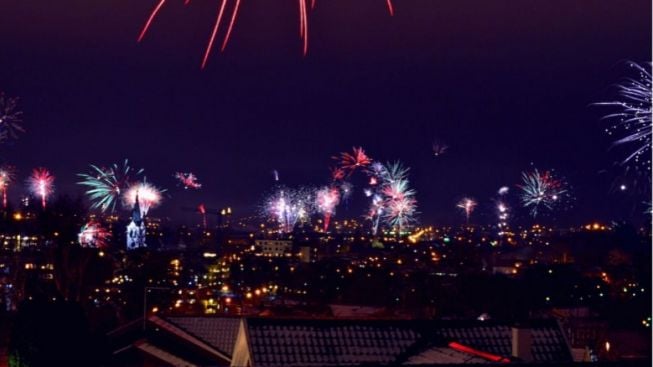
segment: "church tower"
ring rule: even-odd
[[[127,249],[130,250],[142,247],[146,247],[145,238],[146,240],[146,232],[144,218],[141,213],[138,194],[137,194],[135,199],[135,203],[133,208],[131,217],[131,221],[127,227]]]

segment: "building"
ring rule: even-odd
[[[557,320],[536,320],[523,325],[517,325],[492,321],[365,320],[325,319],[317,320],[295,319],[203,317],[167,317],[153,316],[148,319],[148,331],[125,338],[127,326],[110,334],[118,365],[141,366],[223,366],[240,367],[287,366],[436,365],[531,363],[556,365],[571,363],[572,359],[568,344]],[[141,322],[135,322],[131,326],[140,331]]]
[[[136,195],[135,204],[132,211],[131,221],[127,227],[126,235],[127,247],[128,250],[144,247],[146,247],[146,230],[144,217],[142,215],[140,208],[138,195]]]
[[[292,242],[287,240],[255,240],[255,247],[260,249],[263,256],[278,257],[286,256],[284,254],[290,253],[292,248]]]

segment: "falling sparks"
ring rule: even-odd
[[[639,65],[632,62],[628,64],[638,76],[632,78],[628,78],[622,83],[617,85],[618,97],[615,101],[597,103],[597,105],[612,106],[617,110],[613,113],[609,114],[603,118],[612,122],[611,126],[606,129],[607,134],[617,136],[614,145],[626,145],[632,147],[631,152],[622,160],[621,165],[633,164],[637,169],[642,168],[650,174],[651,168],[651,157],[652,109],[652,97],[651,64],[645,65]]]
[[[87,188],[86,194],[92,203],[91,209],[99,209],[103,212],[109,211],[113,212],[120,197],[125,190],[130,186],[132,180],[144,172],[142,169],[132,169],[126,159],[121,165],[115,164],[107,168],[103,168],[93,165],[90,166],[91,170],[89,174],[77,174],[83,180],[77,183]]]
[[[203,186],[199,183],[198,178],[194,174],[189,172],[189,173],[178,172],[174,174],[174,176],[179,182],[183,187],[185,189],[199,189]]]
[[[459,201],[457,205],[456,206],[464,212],[466,219],[466,223],[469,224],[470,218],[477,205],[477,203],[474,199],[466,197]]]
[[[43,209],[45,209],[48,196],[52,194],[54,190],[54,178],[47,169],[43,168],[37,168],[33,170],[32,175],[28,179],[28,188],[31,194],[41,199],[41,205]]]
[[[18,99],[16,98],[6,97],[4,93],[0,92],[0,142],[10,139],[17,139],[19,133],[24,133],[25,131],[21,124],[22,124],[22,112],[18,110],[17,105]]]
[[[220,0],[214,24],[206,47],[202,59],[201,66],[202,70],[206,67],[211,54],[215,46],[216,41],[221,34],[222,40],[220,50],[222,52],[226,49],[237,21],[241,4],[241,0]],[[302,56],[306,56],[308,52],[309,40],[309,10],[313,10],[316,5],[316,0],[297,0],[298,10],[299,32],[299,36],[301,43]],[[142,42],[149,31],[153,23],[166,3],[166,0],[159,0],[155,5],[147,18],[137,39],[137,42]],[[394,6],[391,0],[386,0],[386,5],[390,15],[394,16]],[[222,27],[225,17],[230,18],[226,29]],[[184,5],[189,5],[191,0],[184,0]]]

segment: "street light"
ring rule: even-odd
[[[144,287],[144,291],[143,312],[143,331],[147,330],[146,329],[147,315],[147,294],[152,290],[170,290],[170,288],[168,287]]]

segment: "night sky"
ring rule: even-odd
[[[136,44],[137,35],[156,0],[3,0],[0,6],[0,90],[20,98],[27,132],[17,141],[0,146],[0,158],[18,167],[22,182],[32,167],[47,166],[57,177],[56,190],[75,195],[83,193],[74,176],[92,163],[104,166],[128,157],[134,166],[145,167],[148,179],[167,189],[171,197],[151,214],[188,218],[179,208],[204,202],[211,207],[233,206],[238,214],[253,214],[273,182],[272,170],[276,169],[287,186],[327,184],[332,155],[361,145],[374,158],[384,161],[399,159],[411,167],[410,181],[416,191],[423,223],[462,223],[454,204],[466,194],[480,201],[477,222],[490,222],[490,200],[500,186],[518,184],[521,171],[530,167],[554,168],[573,185],[576,198],[573,210],[556,215],[555,222],[569,224],[624,218],[646,220],[639,205],[647,198],[609,192],[618,172],[610,168],[620,156],[610,151],[600,118],[605,111],[589,104],[611,97],[613,84],[628,72],[624,61],[648,62],[651,58],[651,0],[607,1],[566,0],[536,1],[395,0],[395,17],[388,16],[384,0],[321,0],[310,16],[310,47],[308,57],[301,57],[296,0],[245,0],[227,52],[213,54],[205,71],[198,67],[214,21],[218,0],[194,0],[188,8],[173,0],[164,8],[143,43]],[[201,191],[187,191],[175,186],[174,171],[194,171],[205,185]],[[362,176],[352,180],[357,189],[350,209],[338,208],[338,217],[362,215]],[[435,159],[430,150],[433,139],[444,140],[450,147],[446,155]],[[22,189],[15,184],[10,197],[17,198]]]

